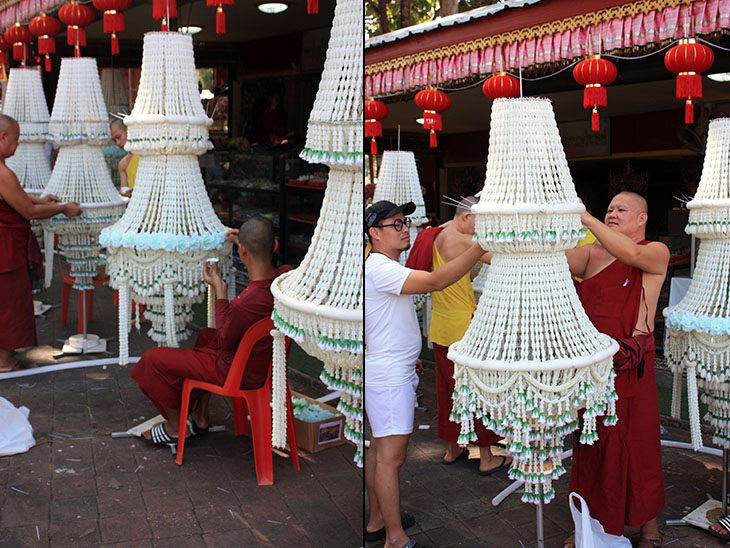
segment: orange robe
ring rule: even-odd
[[[600,521],[607,533],[621,535],[625,526],[640,526],[659,515],[665,502],[661,460],[660,429],[657,389],[654,372],[654,347],[652,334],[632,337],[639,315],[640,307],[646,306],[642,285],[642,271],[615,260],[608,267],[577,285],[578,295],[589,318],[599,331],[619,340],[621,349],[614,358],[615,384],[618,399],[616,403],[618,422],[615,426],[605,427],[601,418],[597,422],[598,440],[592,445],[574,444],[570,491],[577,491],[587,502],[591,515]]]

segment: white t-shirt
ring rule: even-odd
[[[412,270],[380,253],[372,252],[365,262],[365,384],[373,386],[399,386],[410,382],[417,377],[415,364],[420,354],[422,346],[421,334],[413,301],[412,295],[401,294],[402,287]]]

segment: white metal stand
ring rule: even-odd
[[[543,485],[539,483],[538,488],[538,497],[539,501],[536,507],[536,519],[537,541],[537,548],[544,548],[544,533],[543,510],[544,503],[543,502]]]
[[[106,339],[102,339],[98,336],[93,334],[88,334],[87,329],[87,301],[86,290],[82,290],[82,335],[80,344],[72,337],[64,341],[64,345],[62,350],[63,354],[89,354],[106,352]]]

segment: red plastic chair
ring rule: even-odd
[[[54,243],[59,264],[59,268],[62,278],[62,297],[61,326],[65,327],[67,323],[68,309],[69,304],[70,292],[75,281],[75,277],[70,275],[70,266],[65,272],[58,247],[58,235],[54,235]],[[78,326],[77,324],[78,333],[82,333],[83,329],[83,295],[81,291],[78,291]],[[86,301],[87,315],[87,321],[91,321],[93,314],[93,302],[94,290],[86,290],[87,297]],[[109,281],[109,276],[99,279],[94,278],[92,282],[95,287],[101,286],[105,284]]]
[[[186,426],[189,408],[190,394],[193,389],[201,389],[217,394],[233,398],[233,403],[236,435],[249,434],[247,412],[250,416],[255,465],[258,485],[273,485],[272,430],[271,408],[270,403],[272,366],[270,362],[266,383],[261,388],[245,390],[240,388],[241,382],[251,351],[259,340],[269,335],[274,326],[272,318],[265,318],[252,325],[246,332],[238,348],[223,386],[188,378],[184,379],[182,395],[176,463],[182,466]],[[300,470],[290,392],[287,383],[287,435],[289,442],[292,463],[295,469]],[[287,336],[286,341],[286,354],[288,358],[291,341]]]

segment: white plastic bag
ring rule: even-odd
[[[35,445],[35,441],[33,435],[33,429],[28,420],[30,410],[24,406],[18,409],[11,403],[7,399],[0,397],[0,456],[6,456],[25,452]]]
[[[578,493],[572,492],[569,495],[569,504],[575,527],[575,548],[631,548],[632,546],[629,540],[623,535],[619,536],[606,533],[599,521],[591,517],[587,503]],[[574,499],[578,499],[581,504],[581,510],[578,510],[575,505]]]

